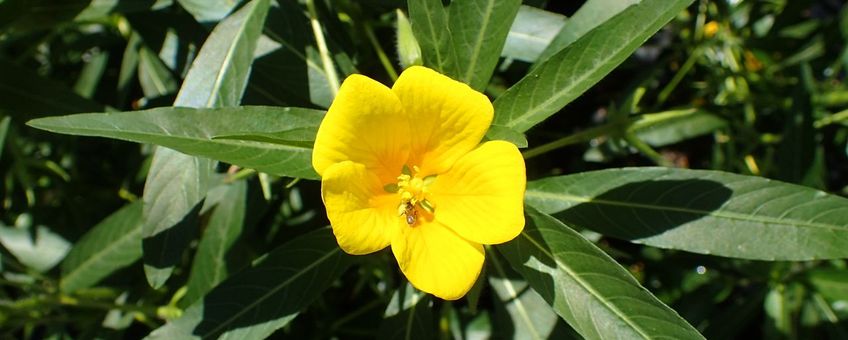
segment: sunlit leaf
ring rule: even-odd
[[[144,252],[145,272],[152,287],[157,288],[164,284],[179,261],[182,253],[195,234],[195,212],[208,190],[208,180],[215,164],[210,159],[189,156],[170,149],[158,149],[154,154],[144,193]],[[249,3],[215,27],[189,70],[173,106],[196,107],[226,107],[239,105],[248,80],[254,51],[261,33],[270,4],[269,0],[257,0]]]
[[[563,318],[582,336],[590,339],[637,338],[702,339],[701,335],[674,311],[665,305],[644,288],[618,263],[578,233],[555,219],[527,206],[527,224],[523,232],[515,239],[496,248],[527,281],[532,288]]]
[[[455,79],[461,77],[458,69],[457,56],[454,43],[449,28],[449,22],[448,11],[442,4],[441,0],[408,0],[409,16],[413,31],[421,49],[424,65],[440,72]]]
[[[521,4],[521,0],[456,0],[451,2],[449,9],[449,31],[452,36],[458,71],[460,75],[457,79],[468,84],[473,88],[479,91],[485,90],[497,63],[511,25]]]
[[[566,22],[566,17],[560,14],[543,10],[536,7],[521,5],[508,34],[501,56],[527,62],[534,62],[551,42]]]
[[[203,109],[181,108],[159,108],[141,111],[114,113],[96,113],[44,118],[30,121],[29,126],[60,133],[113,138],[143,143],[150,143],[172,148],[186,154],[211,158],[248,168],[252,168],[275,175],[314,179],[318,178],[311,165],[311,146],[307,142],[312,141],[323,116],[323,111],[295,108],[245,106],[233,108]]]
[[[384,318],[380,326],[377,339],[402,339],[406,340],[415,339],[431,339],[435,336],[434,331],[435,324],[433,319],[432,300],[429,294],[417,290],[409,284],[405,284],[393,294],[384,314]]]
[[[29,228],[24,228],[6,227],[0,223],[0,244],[21,263],[39,272],[45,272],[49,270],[59,263],[66,255],[69,251],[71,247],[70,243],[60,235],[55,233],[45,226],[40,226]]]
[[[756,177],[739,175],[715,171],[662,168],[623,168],[604,170],[550,178],[529,182],[526,195],[527,203],[573,226],[592,230],[605,235],[663,248],[678,249],[692,252],[749,259],[774,260],[804,260],[848,257],[848,199],[809,188]]]
[[[652,35],[693,1],[691,0],[644,0],[640,4],[629,7],[546,60],[509,89],[494,102],[495,110],[495,124],[506,126],[520,132],[525,131],[557,112],[600,80],[622,62]]]

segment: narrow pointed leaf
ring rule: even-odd
[[[638,4],[628,8],[540,64],[495,101],[495,124],[501,125],[523,132],[551,116],[591,87],[621,63],[652,35],[690,4],[693,0],[645,0]]]
[[[575,14],[569,18],[549,44],[540,55],[538,61],[544,61],[557,52],[560,51],[596,27],[605,22],[631,5],[637,4],[642,0],[590,0],[585,2]]]
[[[512,24],[502,51],[501,56],[527,62],[535,62],[541,54],[554,38],[566,22],[567,18],[561,14],[547,11],[531,6],[521,5],[515,19]]]
[[[227,278],[232,268],[229,268],[228,253],[240,236],[245,227],[246,222],[247,196],[247,182],[242,180],[231,184],[227,186],[214,189],[223,191],[220,201],[214,208],[199,244],[192,265],[191,273],[187,283],[187,292],[181,303],[188,305],[200,298],[220,282]]]
[[[544,300],[582,336],[588,339],[703,339],[701,335],[672,309],[665,305],[639,284],[623,267],[578,233],[555,219],[527,206],[527,224],[524,231],[515,239],[496,248]]]
[[[219,21],[228,15],[242,0],[176,0],[187,11],[200,23],[207,23]]]
[[[162,286],[169,277],[181,254],[196,233],[196,212],[208,189],[208,180],[213,170],[214,162],[207,158],[192,157],[173,150],[158,149],[154,154],[144,193],[144,248],[145,270],[149,284],[155,288]],[[253,54],[262,30],[271,0],[257,0],[249,3],[215,27],[203,46],[198,56],[194,61],[178,94],[174,106],[193,107],[226,107],[239,105],[247,83],[253,58]]]
[[[432,339],[435,335],[433,331],[435,325],[433,317],[432,302],[430,295],[419,291],[409,284],[406,284],[396,291],[393,295],[386,309],[383,320],[378,331],[377,339],[401,339],[405,340],[418,339]]]
[[[131,112],[82,114],[38,119],[27,122],[30,126],[54,132],[87,136],[107,137],[143,143],[150,143],[172,148],[186,154],[206,157],[280,176],[300,177],[311,179],[318,178],[311,165],[311,145],[324,111],[296,108],[245,106],[232,108],[203,109],[181,108],[160,108]],[[277,135],[286,139],[274,139]]]
[[[748,259],[773,260],[803,260],[841,258],[848,257],[848,199],[829,194],[810,188],[761,178],[714,171],[659,168],[624,168],[596,171],[529,182],[526,197],[527,203],[558,218],[569,225],[590,229],[605,235],[663,248],[678,249],[692,252]]]
[[[493,253],[487,258],[489,272],[488,281],[494,292],[493,298],[499,300],[504,310],[495,309],[495,321],[493,331],[505,337],[532,339],[550,339],[557,323],[561,320],[548,305],[542,297],[537,293],[516,273],[497,255]],[[502,317],[500,313],[507,314]],[[506,320],[501,321],[501,317]]]
[[[473,88],[479,91],[485,90],[498,61],[511,25],[521,4],[521,0],[456,0],[451,3],[449,11],[449,26],[457,58],[457,65],[460,75],[459,80],[468,84]]]
[[[125,267],[140,259],[142,255],[142,241],[141,227],[142,201],[137,201],[124,207],[110,215],[87,232],[73,247],[61,265],[62,273],[60,288],[63,292],[72,292],[79,289],[90,287],[117,270]]]
[[[457,67],[457,58],[453,41],[449,27],[448,11],[442,4],[441,0],[408,0],[409,17],[414,35],[418,42],[421,49],[424,65],[455,79],[460,77]]]
[[[262,339],[287,324],[334,282],[351,263],[352,258],[341,251],[329,228],[323,228],[297,238],[271,252],[256,265],[236,273],[186,310],[182,317],[166,324],[149,335],[148,339]]]

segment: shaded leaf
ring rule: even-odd
[[[634,338],[651,339],[655,338],[696,339],[704,338],[674,311],[665,305],[644,288],[619,264],[578,233],[555,219],[527,206],[527,224],[524,231],[515,239],[496,248],[527,281],[532,288],[563,318],[583,337],[591,339]]]
[[[494,102],[495,110],[495,124],[501,125],[523,132],[557,112],[592,86],[622,62],[652,35],[687,6],[693,0],[644,0],[638,5],[631,6],[542,63],[509,89]]]
[[[473,88],[479,91],[484,91],[493,73],[504,45],[506,37],[521,4],[521,0],[453,0],[449,8],[449,27],[456,56],[457,67],[460,75],[457,80],[467,83]]]
[[[146,98],[154,98],[168,95],[177,91],[179,85],[168,67],[162,61],[157,54],[142,44],[139,48],[138,53],[138,72],[140,85]]]
[[[280,176],[300,177],[311,179],[318,178],[311,165],[311,146],[308,142],[314,140],[314,134],[323,116],[323,111],[295,108],[245,106],[233,108],[203,109],[181,108],[160,108],[131,112],[82,114],[38,119],[28,122],[30,126],[54,132],[79,135],[106,137],[165,146],[187,154],[206,157]],[[281,135],[289,139],[279,139]]]
[[[520,148],[524,148],[528,146],[528,142],[526,136],[522,133],[506,127],[498,125],[491,125],[488,130],[486,134],[486,138],[490,140],[502,140],[510,142],[514,144]]]
[[[805,273],[806,279],[817,292],[829,300],[836,301],[842,300],[848,302],[848,270],[832,268],[816,268]]]
[[[329,228],[323,228],[297,238],[281,246],[265,256],[258,264],[234,274],[186,310],[182,317],[166,324],[148,335],[149,339],[193,339],[197,338],[246,339],[264,338],[286,325],[336,280],[351,263],[352,258],[340,250]]]
[[[0,113],[5,113],[17,119],[26,120],[52,114],[87,112],[97,112],[105,110],[104,106],[80,96],[61,84],[45,78],[22,66],[0,58],[0,71],[3,75],[0,79]]]
[[[433,317],[432,300],[429,294],[419,291],[409,284],[406,284],[393,293],[378,332],[377,339],[431,339],[435,337],[434,330],[435,325]]]
[[[762,178],[713,171],[645,167],[602,170],[529,182],[526,197],[527,203],[546,213],[552,214],[569,225],[590,229],[605,235],[663,248],[678,249],[699,253],[749,259],[774,260],[804,260],[848,257],[848,199],[809,188]]]
[[[62,275],[59,287],[64,292],[71,292],[83,288],[91,287],[115,271],[131,264],[141,258],[142,254],[141,241],[142,237],[141,230],[142,201],[137,201],[122,208],[109,216],[89,230],[73,247],[62,263]]]
[[[640,115],[638,120],[630,127],[631,131],[635,133],[637,137],[652,146],[665,146],[710,133],[726,126],[727,124],[725,120],[717,116],[702,110],[690,109],[682,109],[663,112]]]
[[[505,338],[520,339],[549,339],[557,323],[560,319],[540,295],[535,291],[496,254],[491,253],[488,261],[490,270],[489,283],[495,293],[492,298],[499,300],[504,310],[495,309],[495,315],[494,332]],[[506,315],[499,315],[505,312]]]
[[[199,23],[207,23],[219,21],[228,15],[242,0],[177,0],[177,2],[191,14]]]
[[[230,250],[245,228],[247,203],[247,181],[238,181],[224,187],[215,188],[223,192],[220,201],[214,209],[199,244],[192,265],[191,273],[187,283],[187,294],[180,302],[188,305],[200,298],[228,276],[230,270],[227,256]]]

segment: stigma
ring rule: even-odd
[[[432,202],[427,199],[429,185],[435,181],[436,176],[432,175],[423,177],[419,176],[420,169],[414,165],[411,170],[408,166],[403,166],[402,174],[397,177],[397,183],[393,183],[385,186],[386,191],[399,194],[400,202],[398,206],[398,214],[410,227],[414,227],[418,222],[422,216],[432,216],[435,211],[435,207]]]

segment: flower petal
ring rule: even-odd
[[[448,170],[457,159],[477,146],[489,127],[493,118],[493,106],[486,96],[472,89],[467,85],[449,78],[425,67],[413,66],[404,71],[392,88],[402,103],[410,120],[412,144],[409,165],[419,165],[424,175],[436,174]]]
[[[402,271],[412,285],[418,289],[446,300],[455,300],[465,295],[474,284],[481,270],[484,259],[484,251],[480,244],[467,241],[446,227],[435,221],[430,221],[411,227],[401,227],[392,242],[392,250]]]
[[[409,124],[399,100],[390,89],[376,81],[361,75],[351,75],[343,82],[337,96],[330,107],[318,130],[313,151],[312,164],[318,174],[323,176],[326,169],[336,163],[348,160],[365,165],[369,170],[378,174],[385,183],[394,182],[407,158],[409,150]]]
[[[515,145],[502,141],[489,141],[459,159],[449,171],[438,176],[430,188],[430,196],[435,207],[435,219],[447,226],[466,239],[483,244],[496,244],[508,241],[520,234],[524,227],[523,200],[526,184],[525,164],[521,155]]]
[[[364,165],[349,161],[345,161],[333,165],[326,169],[322,178],[322,196],[333,231],[339,245],[345,252],[356,255],[367,254],[380,250],[388,246],[403,221],[397,214],[397,205],[399,200],[396,194],[385,193],[377,176],[369,172]]]

